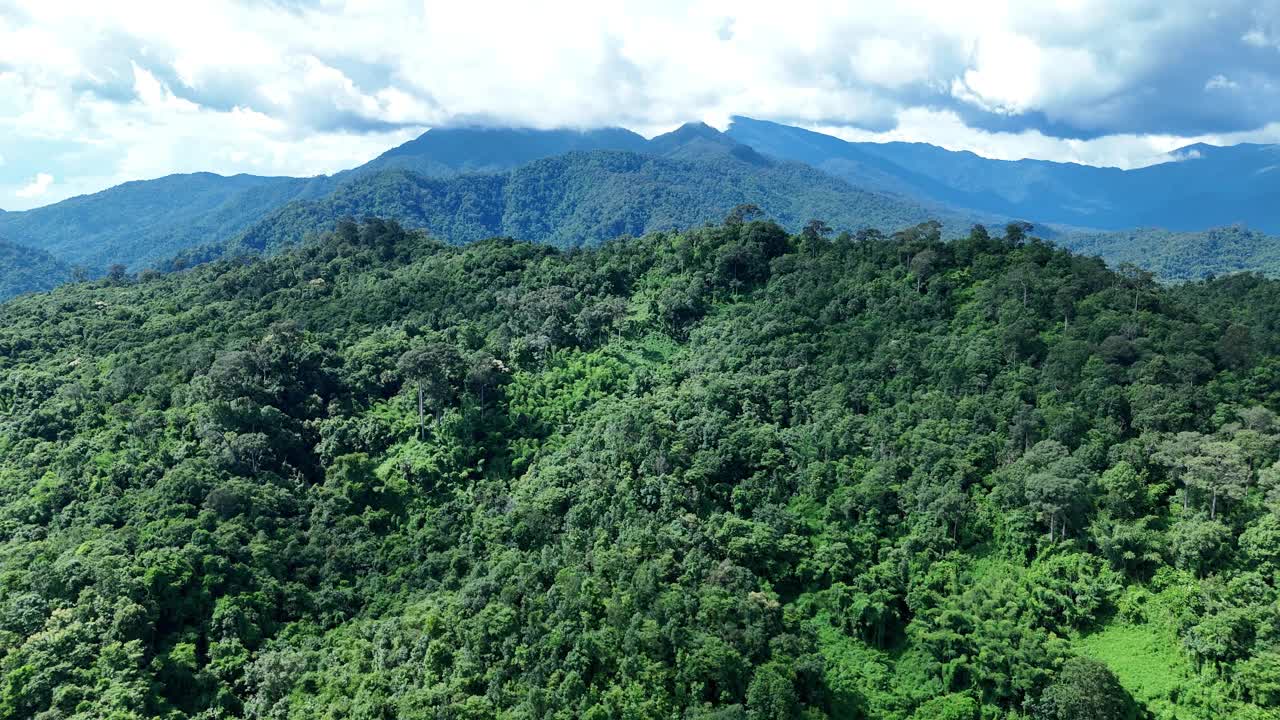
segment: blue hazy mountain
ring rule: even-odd
[[[362,166],[338,175],[359,174],[391,169],[409,170],[429,177],[444,177],[464,173],[488,173],[504,171],[529,162],[569,152],[609,149],[642,152],[647,144],[644,137],[631,131],[619,128],[608,128],[593,130],[461,127],[430,130],[415,139],[390,150]]]
[[[270,210],[297,198],[326,192],[326,180],[238,175],[229,177],[208,173],[171,175],[152,180],[125,183],[101,192],[77,197],[34,210],[0,214],[0,235],[16,243],[42,250],[67,263],[101,270],[117,262],[136,269],[167,258],[186,248],[237,233]]]
[[[407,170],[429,176],[450,176],[464,173],[503,171],[534,160],[568,152],[603,148],[641,150],[646,142],[642,136],[620,128],[590,131],[458,128],[431,130],[357,168],[329,177],[300,178],[245,175],[223,176],[210,173],[181,174],[123,184],[98,193],[73,198],[31,211],[0,213],[0,236],[32,248],[43,250],[65,262],[101,270],[116,262],[135,269],[155,264],[189,248],[233,237],[277,208],[295,200],[319,199],[350,180],[386,169]]]
[[[1144,226],[1190,231],[1238,223],[1275,234],[1280,228],[1280,145],[1190,146],[1171,153],[1169,162],[1131,170],[1035,160],[1002,161],[984,158],[970,152],[957,152],[922,143],[883,143],[849,142],[828,135],[770,122],[735,116],[726,135],[769,156],[804,162],[859,186],[970,210],[1049,223],[1100,229],[1119,229]]]

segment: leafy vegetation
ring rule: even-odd
[[[186,249],[233,236],[268,211],[294,198],[314,196],[316,192],[328,192],[326,179],[275,178],[244,175],[225,177],[206,172],[126,183],[93,195],[81,196],[35,210],[0,214],[0,235],[22,245],[46,251],[63,262],[88,268],[99,275],[114,263],[138,270],[162,261]]]
[[[547,243],[563,248],[595,244],[622,236],[699,226],[720,218],[737,205],[755,203],[788,228],[798,231],[810,217],[823,217],[839,229],[857,230],[870,226],[896,229],[924,222],[934,215],[926,208],[887,196],[859,190],[802,164],[771,162],[736,144],[727,145],[696,136],[664,148],[669,156],[612,151],[571,153],[529,163],[507,173],[435,179],[405,171],[386,171],[348,182],[325,199],[288,204],[250,228],[231,245],[231,252],[277,250],[307,235],[330,229],[343,217],[383,216],[461,243],[499,235]],[[958,214],[945,215],[954,229],[966,225]]]
[[[43,252],[0,240],[0,301],[17,295],[51,289],[71,277],[71,271],[66,265]]]
[[[541,130],[523,128],[447,127],[432,129],[413,140],[394,148],[354,170],[339,174],[338,179],[392,169],[406,170],[431,177],[448,177],[460,174],[501,172],[529,162],[567,153],[597,150],[622,150],[645,153],[648,142],[641,135],[619,128],[606,128],[582,131],[565,129]]]
[[[1274,717],[1280,698],[1276,576],[1280,568],[1280,364],[1280,284],[1247,274],[1168,288],[1026,237],[1024,225],[943,243],[935,223],[885,237],[872,231],[832,237],[817,221],[795,236],[741,207],[724,224],[572,251],[497,239],[454,248],[388,222],[344,223],[312,244],[274,257],[215,262],[183,273],[109,277],[0,305],[0,718],[963,718]],[[1171,685],[1133,665],[1153,655],[1183,672]]]
[[[696,226],[719,218],[738,203],[760,204],[795,230],[810,217],[826,217],[843,227],[904,227],[937,216],[953,231],[965,228],[976,218],[854,188],[804,165],[772,162],[705,124],[690,124],[650,140],[620,128],[588,131],[462,128],[433,129],[361,166],[329,177],[289,178],[201,173],[134,182],[30,211],[0,214],[0,233],[100,276],[116,263],[136,271],[147,267],[180,268],[222,256],[229,248],[235,253],[279,249],[311,233],[331,230],[345,216],[394,218],[410,227],[424,227],[457,243],[504,234],[566,247],[655,230]]]
[[[1196,232],[1174,232],[1152,228],[1106,233],[1072,231],[1061,235],[1055,241],[1081,254],[1098,255],[1114,265],[1131,264],[1143,267],[1165,280],[1181,281],[1242,272],[1260,272],[1272,277],[1280,276],[1280,239],[1239,225]]]
[[[358,167],[327,177],[293,178],[191,174],[130,183],[35,210],[0,214],[0,235],[100,276],[116,263],[135,271],[150,267],[180,268],[233,253],[272,251],[332,228],[341,217],[384,217],[459,243],[501,235],[571,247],[632,235],[701,226],[745,202],[761,206],[787,229],[797,232],[810,217],[823,217],[840,231],[874,227],[893,231],[938,218],[949,234],[962,234],[975,222],[1002,224],[1017,217],[1041,223],[1040,235],[1083,254],[1096,254],[1112,264],[1133,263],[1172,281],[1245,271],[1280,274],[1273,237],[1238,225],[1204,231],[1213,224],[1248,222],[1253,228],[1274,229],[1276,221],[1266,186],[1277,163],[1274,146],[1194,147],[1195,159],[1131,171],[1036,161],[1004,162],[921,144],[849,142],[798,128],[739,117],[725,134],[697,122],[649,140],[619,127],[583,131],[476,127],[436,128]],[[1099,227],[1136,230],[1080,230]]]

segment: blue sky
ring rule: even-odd
[[[733,113],[797,124],[852,139],[923,141],[1003,159],[1026,157],[1132,167],[1161,161],[1171,149],[1195,142],[1280,142],[1280,0],[1222,1],[892,2],[682,2],[613,0],[544,3],[261,0],[189,3],[0,0],[0,208],[20,211],[130,180],[198,170],[298,175],[328,173],[358,164],[434,126],[474,122],[546,127],[622,125],[650,135],[692,119],[722,126]]]

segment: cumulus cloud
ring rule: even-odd
[[[18,190],[14,193],[20,198],[36,198],[42,196],[47,192],[54,181],[54,177],[51,174],[40,172],[29,183]]]
[[[1260,0],[1253,11],[1253,19],[1240,39],[1245,45],[1262,50],[1280,50],[1280,0]]]
[[[1199,157],[1199,151],[1193,149],[1180,153],[1174,152],[1193,144],[1229,145],[1247,142],[1264,143],[1280,143],[1280,121],[1246,132],[1204,135],[1191,137],[1168,134],[1116,134],[1087,139],[1055,137],[1033,129],[1015,131],[990,131],[966,125],[960,115],[953,111],[912,108],[898,114],[894,129],[880,132],[842,126],[811,124],[807,128],[855,142],[917,142],[926,137],[930,143],[955,151],[968,151],[991,159],[1014,160],[1032,158],[1129,169],[1170,161]]]
[[[1205,84],[1205,90],[1234,90],[1239,88],[1239,84],[1222,74],[1218,74],[1211,77]]]
[[[1274,36],[1265,30],[1258,28],[1252,28],[1242,36],[1242,41],[1246,44],[1258,48],[1271,48],[1280,49],[1280,37]]]
[[[124,0],[112,3],[0,0],[0,149],[11,161],[0,174],[0,187],[15,187],[37,170],[55,172],[60,180],[42,201],[137,177],[192,170],[289,174],[327,173],[355,165],[429,127],[460,123],[516,124],[540,127],[622,125],[650,134],[696,118],[723,126],[733,113],[857,133],[963,145],[1000,156],[1032,152],[1044,157],[1127,165],[1197,138],[1261,132],[1280,112],[1273,42],[1280,34],[1280,3],[1254,0],[1048,0],[1042,3],[910,1],[873,4],[796,0],[783,4],[761,0],[635,0],[462,3],[439,0],[290,0],[180,4]]]

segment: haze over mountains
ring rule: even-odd
[[[1225,148],[1199,144],[1176,150],[1171,161],[1132,170],[1033,160],[1006,161],[983,158],[969,152],[954,152],[923,143],[855,143],[794,127],[736,116],[727,135],[770,156],[805,162],[859,186],[921,198],[958,207],[1052,223],[1100,229],[1158,226],[1174,230],[1197,230],[1240,222],[1271,233],[1280,232],[1280,212],[1273,201],[1280,195],[1280,146],[1244,144]]]
[[[736,116],[726,133],[696,122],[650,140],[626,129],[542,130],[507,128],[434,129],[358,167],[329,176],[301,178],[199,173],[134,182],[30,211],[0,213],[0,238],[47,254],[56,263],[101,273],[115,263],[134,270],[160,265],[179,255],[202,260],[228,252],[274,250],[331,227],[339,217],[382,216],[425,229],[450,242],[467,242],[497,235],[547,242],[564,247],[594,244],[613,237],[695,226],[720,219],[737,204],[755,204],[792,231],[816,217],[842,232],[874,227],[890,232],[934,218],[943,223],[945,235],[958,234],[973,224],[1026,220],[1038,224],[1037,232],[1067,246],[1096,253],[1113,262],[1136,260],[1172,280],[1240,270],[1280,271],[1268,233],[1280,232],[1280,149],[1270,145],[1194,146],[1175,152],[1176,160],[1131,171],[1035,160],[999,161],[919,143],[857,143],[777,123]],[[47,278],[29,285],[39,287],[60,282]]]

